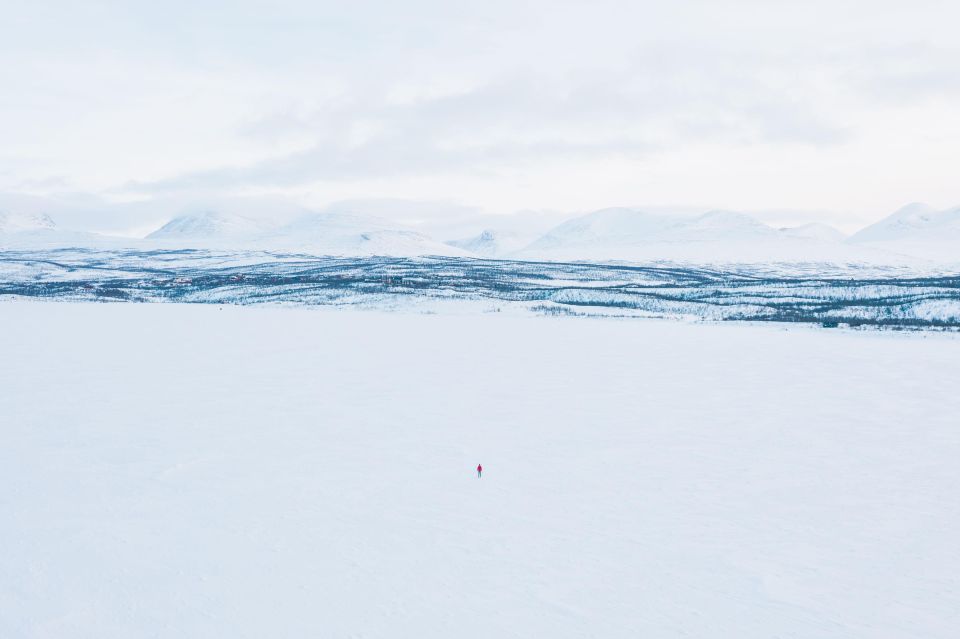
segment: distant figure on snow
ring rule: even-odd
[[[482,465],[478,464],[477,469],[478,478],[481,478],[482,474]]]

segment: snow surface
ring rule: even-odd
[[[565,222],[513,255],[523,259],[576,260],[618,260],[639,263],[664,260],[696,264],[791,262],[848,263],[903,265],[917,262],[915,258],[890,252],[841,243],[842,233],[822,224],[776,229],[742,213],[715,210],[697,216],[669,215],[627,208],[613,208],[597,211]]]
[[[266,231],[264,223],[246,216],[225,214],[217,211],[204,211],[197,213],[185,214],[177,217],[167,223],[162,227],[148,235],[146,239],[163,240],[182,240],[191,241],[215,238],[244,240]]]
[[[29,231],[34,231],[51,230],[55,228],[55,223],[48,215],[40,213],[13,213],[5,211],[0,211],[0,233],[15,233]]]
[[[408,227],[379,218],[348,213],[324,212],[307,215],[298,219],[259,240],[261,246],[272,248],[297,249],[313,254],[332,255],[383,255],[406,256],[431,255],[469,255],[466,251],[439,242]]]
[[[463,249],[474,255],[490,258],[508,256],[519,250],[528,244],[521,235],[511,232],[499,231],[492,229],[486,229],[475,236],[454,240],[446,241],[448,245]]]
[[[834,227],[820,223],[811,223],[796,227],[787,227],[779,229],[781,233],[789,236],[814,239],[826,242],[840,242],[846,239],[846,235]]]
[[[960,630],[960,430],[957,426],[960,340],[948,335],[906,335],[670,322],[454,315],[428,315],[172,304],[56,304],[0,302],[0,408],[3,442],[0,452],[0,637],[684,637],[951,638]]]
[[[960,207],[939,212],[925,203],[911,203],[880,221],[863,229],[852,236],[851,241],[893,241],[920,236],[932,236],[945,232],[960,236]]]
[[[925,258],[930,260],[960,264],[960,207],[939,211],[923,203],[913,203],[902,208],[893,214],[853,235],[849,240],[850,244]]]
[[[161,241],[163,246],[169,248],[178,246],[228,248],[243,248],[249,250],[276,250],[295,251],[315,255],[347,255],[351,256],[382,255],[402,256],[441,255],[466,256],[468,252],[434,240],[410,228],[377,217],[333,212],[309,213],[281,226],[273,228],[266,224],[246,217],[216,212],[205,212],[178,217],[150,235],[148,239]]]
[[[960,328],[960,278],[950,271],[820,264],[787,265],[771,263],[753,267],[709,268],[671,264],[632,265],[573,262],[536,262],[450,257],[328,257],[251,251],[165,250],[154,247],[148,251],[125,248],[114,250],[71,249],[0,251],[0,299],[10,297],[80,301],[178,302],[220,304],[280,304],[350,306],[381,310],[398,308],[428,312],[507,311],[560,314],[648,317],[719,321],[767,321],[867,325],[878,327],[923,329]]]
[[[604,209],[573,218],[542,232],[551,215],[528,212],[497,216],[469,216],[451,204],[447,223],[441,223],[444,209],[426,209],[422,203],[411,203],[403,210],[403,221],[369,214],[379,207],[397,214],[396,204],[389,201],[349,202],[312,212],[285,205],[275,206],[253,198],[239,198],[216,207],[179,215],[148,235],[145,241],[86,232],[57,230],[51,217],[36,212],[39,203],[26,203],[20,213],[0,213],[0,248],[78,248],[131,247],[176,249],[187,248],[246,251],[286,251],[318,256],[465,256],[529,260],[651,263],[663,261],[700,265],[808,264],[893,266],[927,270],[936,265],[960,269],[960,207],[939,212],[923,204],[913,204],[848,238],[828,225],[814,223],[796,227],[774,228],[740,212],[713,210],[699,215],[628,208]]]

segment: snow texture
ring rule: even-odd
[[[0,302],[0,411],[3,439],[0,449],[0,637],[443,637],[658,637],[954,639],[960,627],[960,431],[957,427],[960,342],[954,336],[840,332],[813,329],[487,315],[428,315],[172,304],[57,304]]]

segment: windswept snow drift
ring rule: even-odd
[[[960,339],[775,329],[769,327],[547,318],[436,316],[203,306],[1,303],[0,382],[2,514],[0,568],[0,636],[7,637],[510,637],[658,637],[954,639],[958,629],[960,433],[957,428]]]

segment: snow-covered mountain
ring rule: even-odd
[[[89,232],[65,230],[59,228],[52,218],[45,213],[0,211],[0,248],[7,248],[16,250],[38,248],[114,248],[130,244],[134,241]]]
[[[16,233],[42,231],[50,231],[56,229],[56,224],[48,215],[40,213],[16,213],[5,211],[0,211],[0,233]]]
[[[468,252],[445,245],[411,229],[376,217],[346,213],[329,212],[309,213],[281,226],[273,227],[259,219],[213,211],[205,211],[200,213],[178,216],[147,237],[151,240],[159,240],[168,245],[172,244],[195,247],[233,248],[294,251],[320,255],[468,255]]]
[[[250,239],[266,231],[267,225],[260,221],[248,217],[214,211],[203,211],[177,216],[146,237],[151,240],[180,241],[192,243],[208,240],[222,241]]]
[[[177,216],[143,239],[117,238],[91,233],[58,230],[52,219],[46,216],[0,213],[0,247],[19,248],[42,247],[118,248],[144,243],[165,248],[209,248],[223,250],[277,250],[319,255],[363,256],[419,256],[436,255],[469,257],[475,255],[470,251],[443,243],[413,229],[390,221],[370,216],[331,212],[310,213],[278,228],[256,218],[217,211],[207,210]]]
[[[807,238],[826,242],[843,242],[848,236],[832,226],[820,223],[811,223],[795,227],[786,227],[778,229],[782,234],[791,237]]]
[[[615,246],[624,247],[646,241],[676,223],[665,216],[660,216],[628,208],[608,208],[566,221],[548,232],[524,249],[524,253],[533,254],[553,252],[569,253],[578,249],[592,249]]]
[[[465,250],[482,257],[505,257],[524,247],[527,243],[519,234],[503,231],[499,231],[492,229],[486,229],[477,235],[470,237],[446,242],[448,245]]]
[[[294,250],[315,254],[334,255],[379,255],[402,256],[429,255],[449,255],[468,256],[469,252],[437,241],[410,228],[379,218],[348,213],[323,212],[306,215],[288,224],[256,237],[257,245],[270,248]]]
[[[557,212],[522,212],[511,215],[478,215],[446,205],[432,208],[416,201],[398,209],[395,203],[377,201],[335,204],[317,213],[288,202],[242,198],[185,205],[181,202],[155,202],[139,213],[161,219],[165,210],[192,211],[174,217],[148,235],[148,241],[167,248],[205,248],[251,250],[274,250],[331,255],[449,255],[515,259],[648,262],[662,260],[704,264],[784,262],[862,263],[900,265],[960,263],[960,207],[940,211],[924,204],[911,204],[848,238],[824,223],[777,229],[740,212],[715,210],[704,213],[618,208],[603,209],[547,227],[563,217]],[[33,198],[0,199],[0,246],[90,247],[134,245],[140,241],[81,231],[69,222],[73,213],[56,202]],[[119,230],[123,216],[137,211],[125,208],[105,217]],[[65,227],[58,227],[46,212],[64,209]],[[380,206],[384,216],[372,215]]]
[[[910,239],[941,239],[944,234],[960,237],[960,207],[939,211],[924,203],[913,203],[903,207],[889,216],[865,228],[851,236],[850,242],[889,241],[896,241]]]
[[[648,261],[653,260],[668,260],[709,263],[722,262],[754,263],[772,261],[804,262],[808,261],[843,262],[854,260],[872,261],[872,253],[841,245],[842,233],[825,225],[807,225],[802,227],[776,229],[742,213],[716,210],[699,215],[670,215],[625,208],[615,208],[597,211],[561,224],[521,251],[520,256],[540,259]]]
[[[721,210],[712,210],[688,220],[682,219],[667,229],[662,238],[671,241],[709,241],[726,240],[737,241],[748,240],[770,236],[772,228],[749,216],[741,213]]]
[[[849,238],[848,242],[855,245],[875,248],[916,257],[944,262],[960,263],[960,207],[953,208],[939,211],[928,205],[921,203],[913,203],[902,208],[882,220],[861,230]]]

